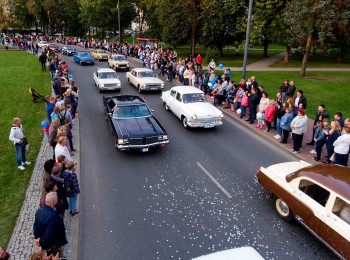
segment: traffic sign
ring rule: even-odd
[[[134,38],[135,37],[135,33],[133,32],[132,31],[131,37]]]

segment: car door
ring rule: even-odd
[[[183,105],[182,101],[182,97],[181,93],[177,92],[174,100],[172,104],[171,103],[172,108],[173,109],[171,109],[174,114],[179,118],[181,119],[182,111],[182,105]]]
[[[171,108],[175,105],[173,104],[176,100],[176,92],[177,94],[176,90],[170,90],[169,94],[165,96],[165,100],[164,100],[166,104],[167,104],[171,111],[173,109]]]
[[[345,199],[334,193],[334,195],[330,200],[330,205],[326,213],[324,214],[320,228],[319,236],[334,250],[342,256],[345,257],[350,257],[350,223],[346,222],[347,219],[342,219],[343,215],[342,212],[350,203],[350,202],[345,200]]]
[[[97,86],[99,85],[98,78],[98,72],[94,72],[93,76],[96,87]]]

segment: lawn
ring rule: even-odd
[[[344,61],[344,63],[337,63],[337,57],[335,56],[324,56],[319,53],[314,54],[316,55],[311,55],[308,60],[307,67],[312,68],[339,68],[350,67],[350,55],[345,56]],[[278,62],[271,65],[270,67],[279,68],[291,68],[295,67],[297,68],[301,68],[302,63],[302,59],[296,59],[290,58],[290,59],[289,63],[285,64],[284,64],[282,60]]]
[[[322,103],[326,105],[326,109],[330,114],[332,120],[335,112],[342,112],[345,118],[350,116],[350,107],[348,102],[348,98],[350,95],[350,90],[349,86],[350,82],[350,72],[307,72],[307,77],[300,77],[298,72],[277,72],[273,71],[265,72],[261,72],[257,71],[253,72],[248,71],[246,75],[248,77],[255,76],[259,85],[263,85],[265,90],[270,95],[269,98],[275,98],[275,94],[279,91],[279,87],[283,84],[284,79],[294,80],[297,90],[301,88],[304,92],[304,95],[307,99],[307,109],[306,109],[308,117],[314,119],[318,105]],[[231,71],[231,77],[238,83],[243,73]]]
[[[28,91],[28,86],[32,87],[41,94],[46,95],[50,93],[50,81],[49,72],[42,72],[38,58],[26,52],[8,52],[2,51],[0,57],[0,76],[1,80],[0,91],[0,104],[1,108],[0,129],[0,164],[0,246],[6,248],[23,202],[43,136],[43,131],[40,122],[46,118],[46,110],[44,101],[39,101],[36,104],[32,103],[32,98]],[[13,117],[20,117],[29,143],[30,147],[27,153],[27,160],[33,163],[29,166],[26,166],[26,171],[18,171],[15,156],[14,143],[8,140]]]

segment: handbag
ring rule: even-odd
[[[21,145],[24,146],[28,145],[28,141],[26,137],[24,137],[20,140],[22,141]]]

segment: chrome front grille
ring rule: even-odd
[[[132,145],[143,145],[156,143],[158,141],[158,137],[150,137],[148,138],[130,138],[129,140],[129,144]]]
[[[196,120],[197,122],[204,123],[208,123],[215,122],[219,120],[219,118],[214,118],[215,117],[211,118],[200,118]]]

